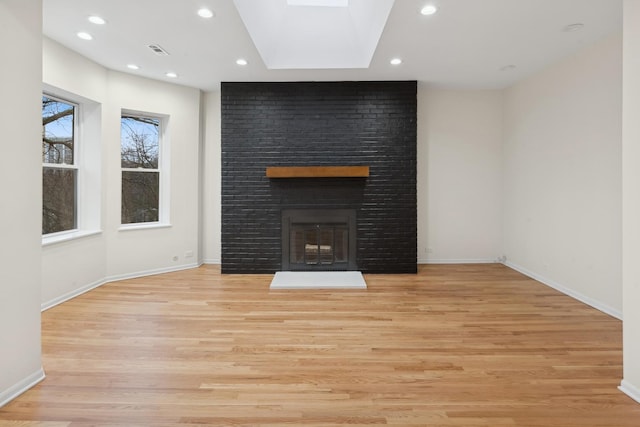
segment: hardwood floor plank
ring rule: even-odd
[[[366,275],[367,290],[268,290],[272,275],[224,275],[214,266],[110,283],[42,313],[43,357],[47,379],[0,410],[0,426],[42,426],[46,427],[117,426],[354,426],[391,425],[420,426],[637,427],[640,423],[640,406],[617,389],[622,375],[622,323],[502,265],[421,265],[417,275]]]

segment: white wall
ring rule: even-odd
[[[92,123],[99,129],[93,129],[90,137],[97,150],[92,154],[95,163],[98,196],[96,196],[98,220],[94,228],[98,231],[104,231],[104,207],[106,203],[104,188],[105,183],[104,172],[106,163],[104,158],[107,153],[102,126],[104,110],[101,108],[105,101],[107,90],[107,70],[91,61],[45,37],[43,41],[42,57],[43,61],[43,80],[46,90],[62,97],[79,97],[95,105],[95,117]],[[43,307],[48,307],[65,300],[83,290],[88,289],[103,283],[106,276],[106,244],[105,237],[102,233],[70,241],[45,246],[42,250],[42,299]]]
[[[200,172],[200,90],[142,78],[115,71],[110,71],[49,39],[43,38],[43,80],[47,87],[94,103],[99,128],[91,137],[99,139],[97,152],[99,175],[98,196],[100,219],[97,227],[99,234],[44,246],[42,256],[42,305],[47,307],[110,280],[196,266],[200,257],[198,243]],[[123,109],[168,115],[167,139],[170,146],[170,227],[120,231],[120,114]]]
[[[623,261],[623,330],[624,378],[620,388],[640,403],[640,199],[640,52],[640,2],[636,0],[625,0],[624,5],[624,21],[623,116]]]
[[[205,128],[204,143],[203,194],[203,228],[202,232],[203,242],[203,262],[218,265],[221,261],[221,125],[220,92],[209,92],[204,97]]]
[[[502,254],[502,173],[501,168],[502,146],[502,92],[497,90],[491,91],[463,91],[431,89],[421,82],[418,89],[418,262],[446,263],[465,262],[495,262]]]
[[[458,91],[431,89],[421,82],[418,87],[418,175],[417,179],[418,203],[418,262],[492,262],[502,255],[501,218],[501,163],[502,91]],[[204,189],[203,201],[204,221],[203,229],[204,263],[219,263],[221,258],[220,238],[221,222],[220,216],[221,206],[221,167],[220,92],[206,93],[204,105],[205,110]]]
[[[42,223],[41,216],[41,150],[39,144],[33,142],[40,139],[41,120],[40,91],[42,63],[41,52],[41,22],[42,4],[40,0],[3,0],[0,4],[0,51],[5,59],[0,70],[0,91],[3,101],[0,105],[0,128],[2,132],[0,144],[4,159],[0,172],[0,406],[43,378],[44,374],[41,365],[40,327],[40,235]]]
[[[509,265],[607,312],[619,317],[622,309],[621,262],[621,79],[622,66],[621,36],[615,35],[505,90],[504,117],[504,251]]]
[[[52,86],[100,103],[104,103],[107,92],[107,78],[108,72],[105,68],[86,58],[68,49],[47,37],[43,37],[43,48],[42,52],[43,62],[43,81]]]
[[[200,138],[200,90],[142,78],[110,70],[108,81],[108,95],[105,108],[105,139],[107,146],[106,161],[107,175],[106,231],[107,237],[107,274],[111,277],[127,276],[134,272],[152,272],[197,266],[198,257],[199,225],[200,212],[198,208],[200,187],[199,172]],[[122,109],[165,115],[169,117],[164,143],[170,145],[170,227],[162,228],[118,231],[121,217],[120,204],[120,118]]]

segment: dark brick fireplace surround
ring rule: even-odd
[[[222,273],[271,273],[282,270],[282,211],[290,209],[350,209],[356,211],[356,268],[365,273],[416,273],[417,265],[416,155],[416,104],[417,86],[415,81],[389,81],[385,82],[336,82],[222,83],[221,92],[222,124]],[[368,165],[371,171],[368,177],[332,178],[298,178],[276,179],[266,177],[265,168],[275,166],[355,166]]]

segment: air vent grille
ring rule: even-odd
[[[167,56],[170,54],[160,46],[157,44],[149,44],[148,47],[150,49],[157,55],[160,56]]]

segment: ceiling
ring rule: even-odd
[[[221,81],[316,81],[339,80],[419,80],[438,87],[468,89],[493,89],[506,87],[554,62],[622,29],[622,0],[395,0],[368,67],[350,68],[276,69],[267,67],[233,0],[43,0],[43,31],[46,36],[110,69],[198,88],[206,91],[217,90]],[[419,11],[427,4],[437,5],[438,13],[424,17]],[[208,20],[195,14],[202,7],[208,7],[216,15]],[[94,25],[86,19],[91,15],[99,15],[108,21],[105,25]],[[169,55],[160,57],[149,48],[150,43],[161,46]],[[87,41],[76,37],[78,31],[90,32],[94,40]],[[584,24],[578,31],[567,31],[567,25]],[[390,65],[391,58],[402,58],[401,65]],[[179,76],[171,79],[164,74],[170,70]],[[267,0],[242,0],[243,4],[254,2],[258,4]],[[248,63],[243,66],[235,64],[240,57]],[[128,63],[141,67],[135,71],[127,68]]]

